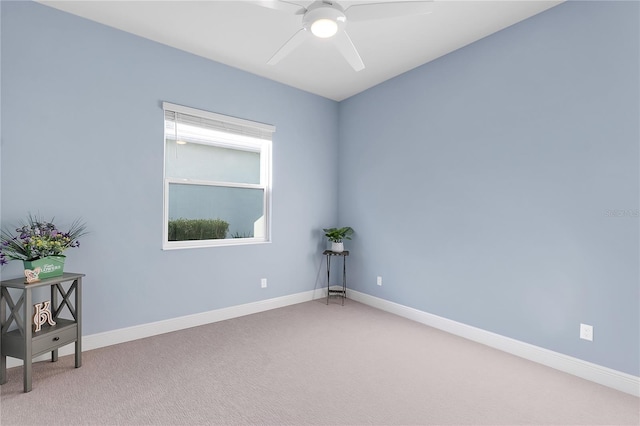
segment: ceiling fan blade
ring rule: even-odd
[[[288,1],[282,0],[249,0],[249,3],[251,3],[264,7],[277,10],[280,10],[297,15],[302,15],[306,10],[306,8],[299,4],[295,2]]]
[[[288,55],[304,42],[308,36],[307,30],[303,28],[298,31],[276,52],[267,63],[270,65],[273,65],[277,63],[286,56]]]
[[[349,64],[353,67],[355,71],[359,71],[365,68],[364,64],[356,48],[351,39],[348,35],[346,31],[342,31],[334,36],[334,41],[340,52],[345,58]]]
[[[345,11],[348,21],[360,21],[382,19],[412,15],[427,14],[432,13],[432,0],[425,1],[397,1],[381,3],[375,3],[355,4],[347,8]]]

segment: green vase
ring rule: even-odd
[[[40,280],[53,277],[61,276],[63,273],[65,258],[67,257],[60,255],[51,256],[29,261],[23,261],[25,270],[34,270],[39,267],[40,269],[39,278]]]

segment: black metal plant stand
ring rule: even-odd
[[[322,254],[326,256],[327,270],[327,299],[326,304],[328,305],[330,296],[335,296],[342,298],[342,305],[344,305],[344,301],[346,298],[346,259],[349,255],[349,251],[336,252],[329,250],[325,250]],[[336,288],[332,289],[330,284],[331,276],[330,272],[331,266],[331,259],[335,256],[342,257],[343,263],[342,283],[341,288],[337,289]]]

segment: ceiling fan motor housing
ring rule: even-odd
[[[342,7],[336,3],[319,1],[310,5],[303,17],[303,25],[305,29],[314,32],[315,35],[321,37],[313,31],[312,27],[316,22],[320,23],[323,20],[334,22],[337,27],[335,33],[344,30],[347,21],[346,16]]]

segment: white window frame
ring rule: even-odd
[[[271,243],[271,181],[272,145],[271,134],[276,131],[274,126],[175,104],[163,102],[164,117],[163,163],[164,193],[163,208],[163,250],[181,249],[205,247],[233,246],[247,244]],[[168,241],[169,206],[169,184],[206,185],[218,187],[259,189],[264,191],[263,204],[264,235],[250,238],[233,238],[202,240]],[[175,113],[177,118],[179,114],[185,114],[190,116],[214,121],[219,123],[219,129],[211,131],[201,139],[197,140],[199,144],[256,152],[260,152],[260,184],[255,184],[232,182],[208,181],[167,177],[166,172],[166,140],[170,136],[166,118],[167,111]],[[173,132],[179,133],[177,125]]]

